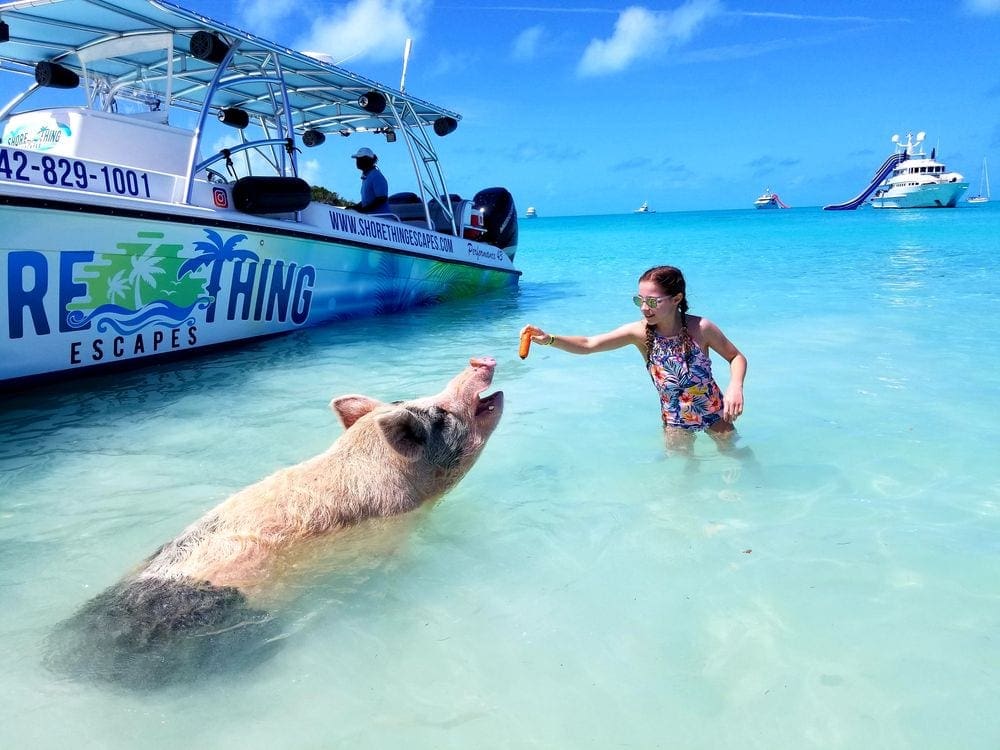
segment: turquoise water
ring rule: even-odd
[[[1000,411],[1000,287],[995,274],[1000,246],[1000,209],[993,205],[938,211],[825,213],[817,209],[681,213],[522,221],[520,291],[393,317],[303,332],[233,351],[6,400],[0,418],[0,734],[3,747],[62,748],[389,748],[936,748],[991,749],[999,747],[1000,507],[995,417]],[[475,468],[441,503],[407,523],[370,530],[351,560],[314,570],[287,606],[287,634],[275,655],[249,673],[138,692],[66,680],[40,666],[43,639],[57,623],[234,490],[325,448],[341,429],[326,406],[331,397],[357,391],[388,400],[435,393],[474,354],[493,354],[499,361],[495,382],[506,394],[505,416]],[[632,349],[580,358],[536,345],[526,361],[517,359],[517,331],[528,321],[558,333],[599,333],[634,317],[635,278],[648,266],[667,262],[685,270],[692,310],[716,321],[750,359],[739,456],[723,455],[702,435],[690,460],[664,454],[655,391]],[[725,362],[715,362],[720,382],[727,383]]]

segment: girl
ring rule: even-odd
[[[746,358],[715,324],[706,318],[687,314],[686,282],[680,270],[671,266],[658,266],[647,271],[638,280],[638,294],[632,299],[642,313],[642,320],[627,323],[612,331],[592,336],[556,336],[530,324],[521,331],[530,333],[534,342],[577,354],[608,351],[632,344],[643,354],[654,385],[659,393],[667,449],[689,451],[696,432],[704,429],[724,450],[734,434],[734,423],[743,411],[743,386],[747,365]],[[709,350],[714,350],[730,363],[730,381],[724,397],[712,375]]]

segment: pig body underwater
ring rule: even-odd
[[[503,410],[503,392],[480,396],[492,383],[496,362],[490,357],[475,358],[436,396],[388,404],[360,395],[341,396],[330,403],[346,429],[327,451],[304,462],[278,471],[234,494],[153,554],[134,572],[87,603],[55,631],[49,645],[48,664],[72,674],[138,686],[150,686],[230,668],[236,663],[255,664],[273,648],[280,630],[266,606],[267,598],[298,549],[337,544],[339,533],[363,521],[406,513],[442,496],[472,467],[499,421]]]

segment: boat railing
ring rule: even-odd
[[[402,101],[398,107],[394,98],[390,97],[387,102],[387,106],[391,111],[406,144],[416,178],[421,202],[423,205],[428,228],[437,225],[432,216],[432,205],[436,206],[443,214],[454,236],[460,234],[450,201],[444,201],[439,197],[449,195],[445,178],[440,166],[437,155],[426,129],[408,101]],[[440,137],[454,130],[458,122],[452,121],[439,126],[435,123],[435,131]],[[411,127],[404,127],[405,118],[408,114],[415,124]]]
[[[224,161],[230,175],[236,180],[235,167],[232,161],[232,157],[243,152],[256,151],[264,147],[279,147],[290,150],[295,148],[294,141],[288,138],[270,138],[244,142],[221,150],[197,164],[194,169],[194,174],[198,174],[220,161]],[[281,175],[279,165],[270,161],[264,156],[265,161],[273,168],[276,174]]]
[[[185,177],[185,202],[190,202],[194,184],[193,178],[199,171],[197,164],[198,149],[210,112],[220,110],[215,98],[218,92],[249,82],[267,85],[269,97],[274,106],[273,123],[278,132],[273,137],[251,142],[258,148],[268,145],[280,145],[290,141],[294,133],[293,118],[279,56],[271,55],[263,62],[260,70],[247,73],[240,71],[234,73],[228,70],[229,64],[241,44],[238,39],[227,45],[223,54],[215,55],[205,51],[213,44],[214,35],[198,31],[190,40],[191,56],[205,62],[218,62],[211,80],[207,85],[189,157],[189,167]],[[295,147],[288,147],[282,150],[274,150],[277,174],[298,175]],[[249,124],[249,117],[244,110],[234,107],[246,117],[239,122],[231,124],[241,130]],[[264,132],[268,133],[264,117],[259,117],[259,123]],[[220,119],[226,124],[225,114],[226,110],[221,110]],[[269,62],[273,67],[273,71],[264,68]]]
[[[425,226],[457,236],[473,231],[469,205],[453,201],[432,140],[449,134],[457,128],[459,116],[329,65],[317,68],[315,58],[275,46],[215,22],[201,29],[204,19],[186,11],[169,8],[192,22],[186,26],[110,34],[75,49],[66,47],[50,58],[28,64],[27,59],[3,60],[6,70],[34,76],[35,82],[0,110],[0,122],[6,122],[38,89],[48,89],[54,97],[61,91],[84,90],[83,110],[117,120],[115,133],[95,145],[89,137],[85,148],[73,129],[76,157],[138,167],[171,177],[157,195],[169,193],[170,201],[191,206],[203,199],[204,180],[233,184],[244,177],[298,178],[298,148],[320,145],[330,133],[383,135],[390,143],[399,137],[407,145]],[[142,122],[165,128],[155,147],[148,147],[143,134],[122,129]],[[231,147],[217,148],[215,118],[236,129]],[[183,116],[183,129],[169,123],[178,112]],[[489,209],[476,205],[478,226]],[[150,62],[157,49],[164,53]],[[40,42],[19,39],[29,46]]]

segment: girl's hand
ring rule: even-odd
[[[742,414],[744,405],[743,392],[742,387],[731,383],[724,396],[724,401],[723,418],[732,424]]]
[[[530,324],[525,326],[521,330],[521,335],[529,334],[535,343],[544,344],[549,342],[550,336],[543,330]]]

